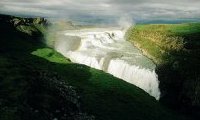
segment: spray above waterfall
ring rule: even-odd
[[[122,16],[121,16],[119,20],[120,21],[117,21],[118,26],[121,28],[124,33],[129,29],[127,28],[129,28],[134,25],[134,22],[132,18],[127,14],[126,14]]]

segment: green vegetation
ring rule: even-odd
[[[70,60],[65,58],[60,54],[59,54],[54,50],[50,48],[40,48],[42,49],[37,49],[37,50],[32,52],[31,54],[45,59],[51,62],[59,63],[63,64],[68,63],[70,63]]]
[[[200,44],[200,23],[188,23],[186,24],[159,24],[141,25],[137,25],[129,29],[126,35],[127,39],[131,42],[137,47],[142,50],[144,54],[153,60],[157,65],[157,72],[159,76],[160,83],[160,87],[162,94],[161,102],[166,104],[170,104],[174,107],[180,106],[188,108],[193,108],[187,110],[194,112],[193,109],[195,109],[199,110],[200,104]]]
[[[177,54],[184,54],[189,55],[192,57],[197,57],[200,44],[199,39],[200,28],[200,24],[198,23],[191,23],[189,24],[169,24],[163,25],[165,24],[153,25],[138,25],[134,27],[130,28],[130,29],[127,34],[128,40],[134,43],[137,47],[141,48],[145,54],[155,61],[158,64],[162,64],[166,62],[173,61],[174,61],[174,57],[170,57],[174,55],[176,57]]]
[[[36,24],[26,24],[23,29],[18,29],[11,21],[16,17],[2,16],[0,18],[0,29],[3,29],[1,36],[0,53],[1,51],[0,60],[0,120],[47,120],[51,119],[66,120],[90,120],[94,119],[101,120],[165,120],[185,119],[182,117],[160,105],[157,101],[142,90],[120,79],[116,78],[111,75],[95,69],[90,68],[86,66],[72,63],[54,50],[43,44],[43,33],[46,33],[34,25]],[[40,28],[46,27],[44,25],[40,26],[43,22],[37,24]],[[24,22],[17,25],[21,28],[20,25],[24,26]],[[17,18],[25,21],[28,19]]]

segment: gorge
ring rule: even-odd
[[[103,71],[111,74],[116,77],[120,78],[128,82],[137,86],[145,91],[158,100],[160,97],[159,83],[157,75],[155,72],[155,64],[149,59],[143,55],[141,51],[140,51],[130,43],[125,40],[124,36],[125,32],[119,28],[87,28],[89,29],[72,30],[68,30],[57,33],[62,36],[55,43],[55,49],[73,62],[86,65]]]

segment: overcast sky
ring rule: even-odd
[[[10,14],[28,16],[39,16],[59,18],[66,18],[78,20],[95,22],[98,21],[105,22],[111,20],[117,19],[120,17],[127,16],[136,20],[179,20],[188,19],[199,20],[200,16],[200,0],[0,0],[0,13],[6,14]]]

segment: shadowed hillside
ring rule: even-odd
[[[1,66],[0,75],[0,120],[43,120],[56,119],[67,120],[65,119],[74,120],[74,119],[81,120],[91,120],[94,118],[92,116],[88,116],[84,113],[81,113],[79,96],[74,88],[67,83],[57,72],[49,70],[51,65],[62,66],[61,64],[56,64],[52,63],[47,60],[39,58],[30,53],[40,48],[44,48],[45,46],[42,41],[43,41],[43,33],[46,28],[47,23],[45,19],[39,18],[18,18],[9,16],[1,15],[0,18],[1,39],[0,50],[0,68]],[[46,51],[42,52],[42,55],[47,55],[46,58],[48,58],[52,61],[59,61],[59,63],[66,63],[68,60],[64,58],[53,50],[46,48]]]

